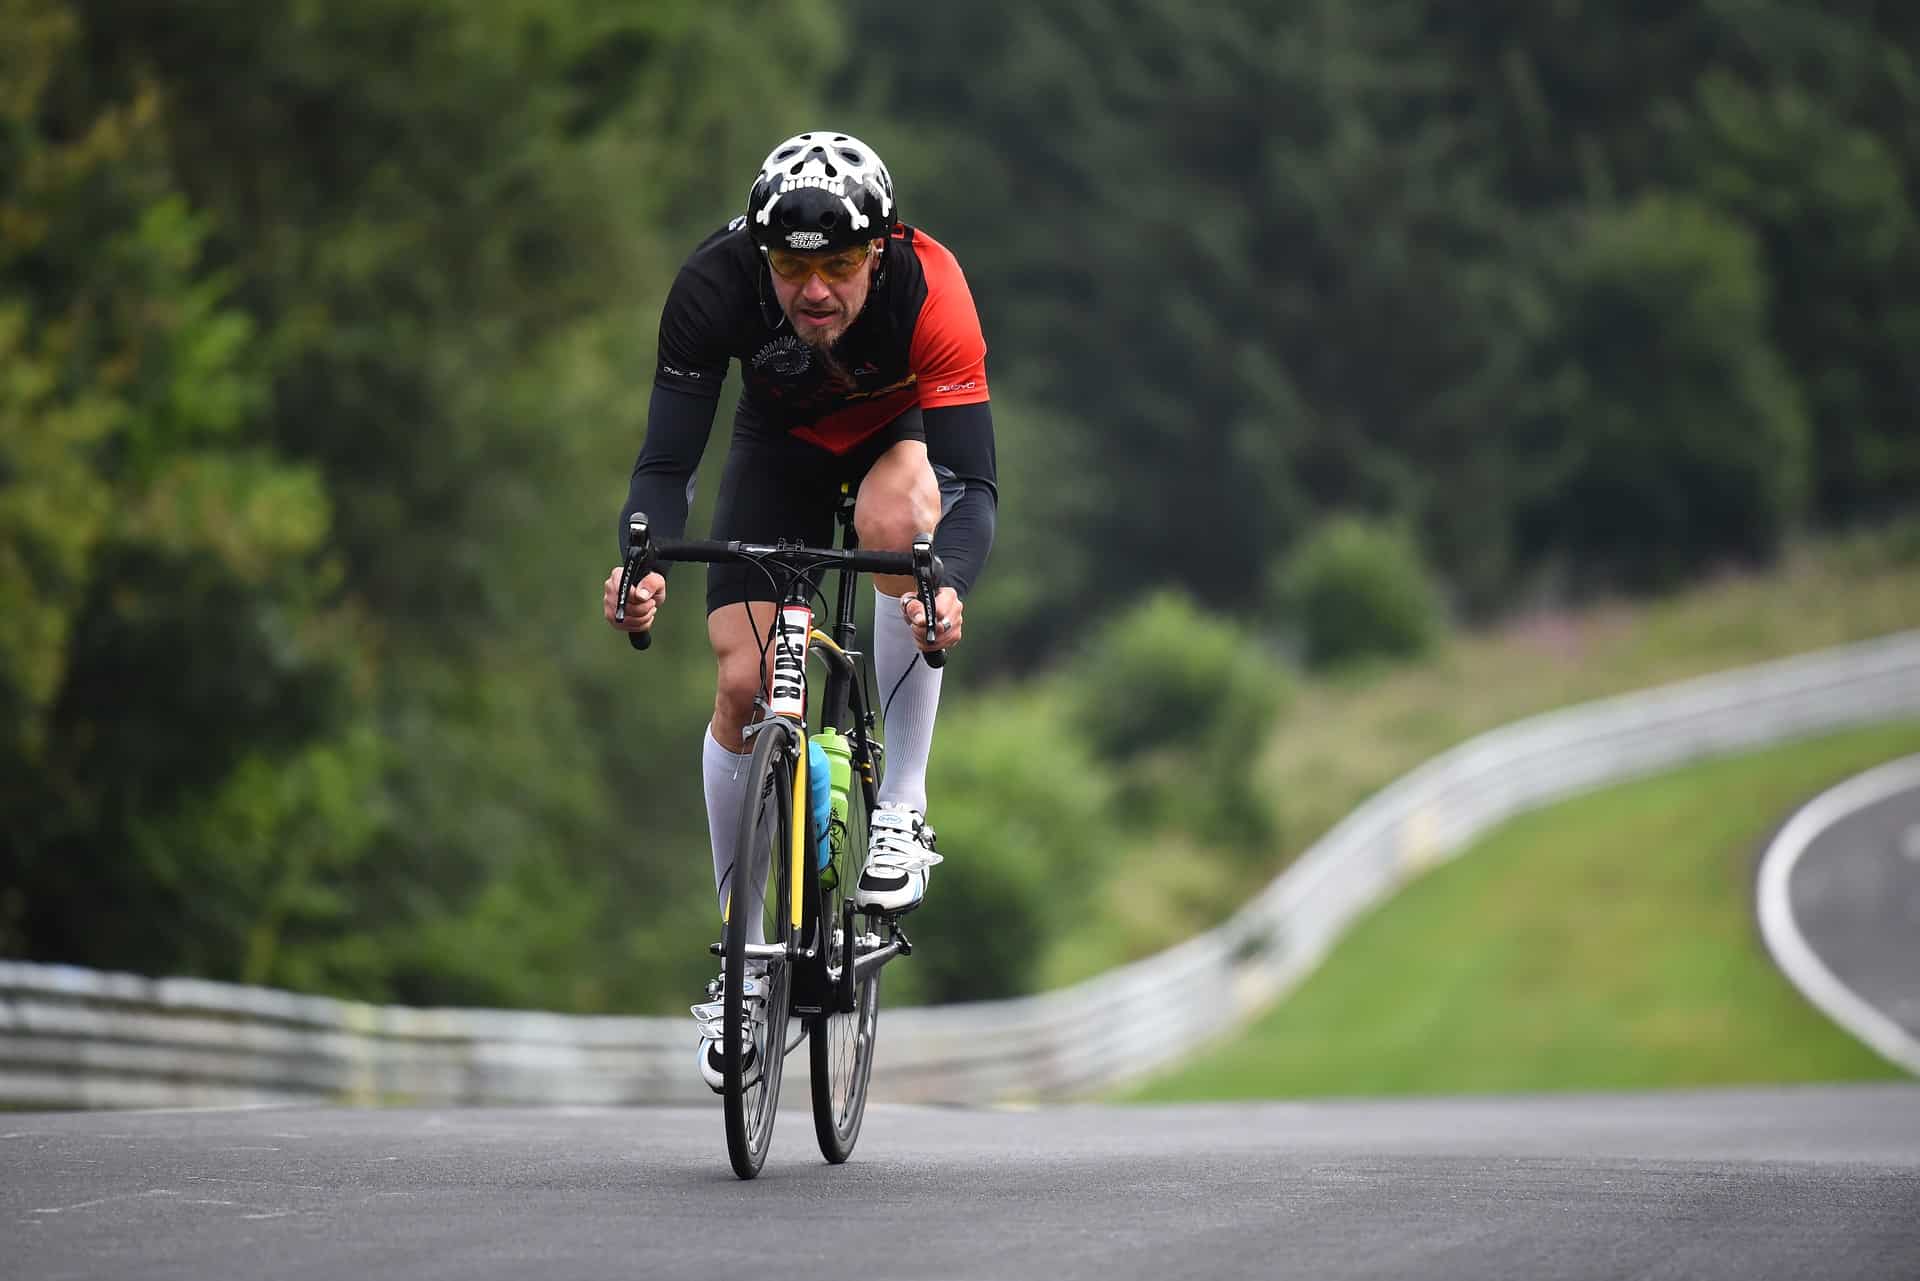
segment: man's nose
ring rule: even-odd
[[[824,277],[819,271],[815,270],[810,273],[801,291],[802,296],[809,302],[823,302],[831,298],[831,291]]]

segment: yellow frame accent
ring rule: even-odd
[[[806,734],[803,727],[800,731],[800,749],[797,756],[793,789],[792,833],[791,919],[796,932],[801,924],[803,906],[803,884],[800,878],[805,866],[805,825],[810,799],[807,774],[808,758]],[[730,923],[732,892],[730,888],[722,910],[723,926]]]
[[[796,933],[801,925],[803,901],[803,876],[805,867],[806,819],[810,810],[810,793],[808,789],[808,740],[804,728],[800,729],[793,790],[792,865],[790,878],[791,894],[791,922]]]
[[[804,875],[807,867],[806,850],[806,820],[810,807],[810,794],[808,786],[808,737],[803,724],[799,727],[800,741],[793,786],[792,846],[791,853],[792,865],[790,905],[791,922],[796,932],[802,924]],[[823,632],[813,628],[809,637],[810,643],[821,644],[842,655],[845,651]],[[732,889],[722,909],[723,925],[730,923]]]

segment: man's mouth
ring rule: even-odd
[[[831,325],[840,315],[838,308],[819,311],[805,308],[801,308],[798,315],[808,323],[818,326]]]

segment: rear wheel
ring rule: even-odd
[[[810,1069],[814,1121],[819,1147],[827,1161],[838,1164],[848,1160],[858,1139],[867,1098],[877,1026],[879,999],[879,971],[876,967],[855,985],[853,1010],[819,1015],[813,1022],[810,1040]],[[849,894],[860,873],[868,842],[866,794],[857,777],[849,790],[846,839],[835,888],[822,893],[823,916],[834,925],[827,969],[837,993],[845,968],[860,951],[859,940],[880,926],[852,907]]]
[[[749,768],[748,805],[743,813],[724,935],[725,970],[724,1105],[729,1157],[735,1173],[744,1180],[758,1175],[770,1146],[777,1108],[792,997],[791,846],[793,831],[793,787],[799,740],[791,725],[776,720],[757,732]],[[779,944],[779,953],[770,957],[750,957],[749,944]],[[759,981],[764,996],[750,1003],[744,990],[749,974]]]

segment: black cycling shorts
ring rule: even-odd
[[[843,482],[857,494],[860,481],[886,451],[902,440],[926,440],[921,410],[912,407],[842,456],[786,434],[737,423],[719,486],[711,538],[769,543],[784,539],[821,547],[832,546]],[[755,566],[735,562],[707,566],[707,611],[746,601],[770,601],[778,598],[777,579]],[[824,571],[814,571],[810,581],[817,588]]]

